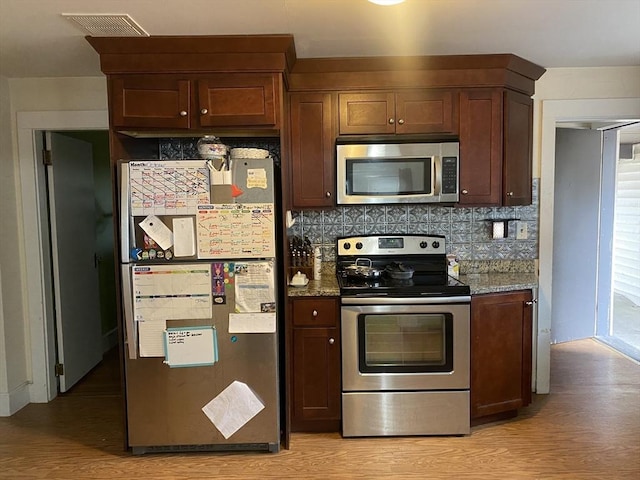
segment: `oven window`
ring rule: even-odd
[[[346,158],[346,174],[347,194],[356,196],[375,195],[413,195],[417,194],[428,195],[433,195],[431,172],[432,157],[424,158]]]
[[[434,314],[364,314],[360,315],[358,322],[360,373],[387,373],[448,372],[453,371],[453,319],[450,313]]]

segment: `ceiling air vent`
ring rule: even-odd
[[[131,37],[148,36],[150,35],[127,14],[63,14],[61,15],[66,18],[90,36],[101,37]]]

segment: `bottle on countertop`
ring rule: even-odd
[[[314,261],[313,265],[314,269],[314,277],[315,279],[319,279],[321,275],[321,265],[322,261],[321,254],[321,249],[319,246],[315,246],[317,247],[314,247],[314,253],[313,257]]]

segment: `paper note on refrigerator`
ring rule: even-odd
[[[275,312],[275,284],[274,261],[255,262],[235,263],[235,274],[234,278],[235,286],[235,313],[261,312]]]
[[[202,410],[205,414],[226,439],[228,439],[262,410],[266,407],[247,384],[238,381],[234,381],[217,396],[203,407]]]
[[[275,256],[274,227],[275,210],[273,204],[252,204],[215,204],[198,206],[197,220],[197,234],[198,258],[219,258],[223,259],[248,258],[271,258]]]
[[[139,223],[140,226],[147,235],[153,240],[165,251],[173,245],[173,235],[171,230],[155,215],[149,215]]]
[[[181,257],[195,256],[195,226],[193,217],[186,217],[184,218],[174,218],[172,221],[173,228],[174,256],[178,258]]]
[[[139,347],[140,357],[165,357],[164,338],[164,332],[166,328],[166,320],[147,320],[149,321],[138,322]]]
[[[276,333],[276,312],[270,312],[268,313],[233,313],[229,314],[228,333]]]
[[[198,204],[210,204],[210,193],[209,172],[205,160],[175,161],[164,161],[129,161],[130,181],[130,203],[132,216],[194,214]]]
[[[177,319],[206,319],[212,317],[211,265],[202,264],[182,264],[133,266],[132,271],[132,280],[134,307],[134,320],[139,321]]]

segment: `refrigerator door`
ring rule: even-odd
[[[145,292],[136,288],[136,282],[132,284],[133,306],[130,312],[134,321],[128,322],[127,341],[130,355],[125,359],[125,373],[128,444],[136,454],[167,451],[250,450],[278,451],[280,440],[277,312],[237,313],[238,305],[247,305],[252,309],[261,308],[242,298],[243,282],[236,272],[234,283],[224,286],[224,302],[213,302],[211,318],[177,318],[162,322],[166,328],[190,330],[210,326],[215,327],[217,362],[208,365],[179,367],[172,364],[168,356],[142,357],[143,343],[148,341],[140,326],[153,320],[152,315],[143,316],[136,309],[136,303]],[[247,396],[235,394],[221,418],[213,420],[202,410],[228,388],[239,385],[239,381]],[[233,269],[267,265],[268,283],[274,287],[267,297],[276,299],[274,260],[262,261],[236,261],[232,263],[214,263]],[[229,436],[229,423],[233,424],[233,416],[243,412],[233,412],[234,407],[252,403],[259,405],[260,410],[251,419],[239,419],[241,426]],[[148,264],[134,265],[127,267],[130,272],[138,268],[151,268]],[[262,324],[273,328],[260,328],[260,315],[266,316]],[[256,287],[249,282],[245,291],[250,292]],[[236,324],[230,329],[230,315]],[[210,264],[200,262],[185,267]],[[263,310],[274,310],[275,304]],[[238,333],[246,331],[267,333]],[[251,327],[238,329],[243,324]],[[169,303],[162,308],[172,308]],[[131,341],[139,347],[135,350]],[[263,293],[259,298],[267,298]],[[148,318],[142,321],[134,319]]]

